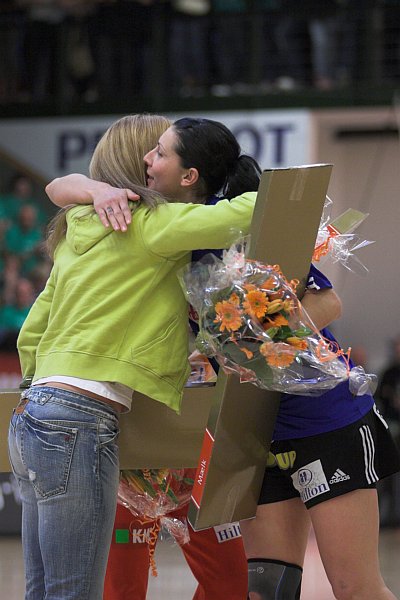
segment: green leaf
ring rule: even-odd
[[[156,492],[152,485],[144,476],[140,476],[136,475],[136,478],[139,480],[141,485],[143,489],[143,492],[147,494],[151,497],[153,498],[156,496]]]
[[[259,342],[247,342],[243,345],[254,353],[253,358],[249,359],[246,356],[244,352],[241,352],[238,346],[231,342],[227,342],[223,348],[223,354],[234,363],[254,371],[256,375],[263,383],[266,387],[273,382],[273,371],[268,365],[264,357],[260,354],[259,350],[261,343]]]
[[[293,334],[298,337],[304,337],[309,335],[313,333],[311,329],[304,327],[298,329],[293,331]]]
[[[183,477],[182,480],[182,482],[188,485],[194,486],[194,479],[189,477]]]
[[[272,338],[274,338],[277,333],[278,333],[279,329],[279,327],[272,327],[266,330],[267,335],[271,337]]]
[[[278,334],[274,338],[282,341],[285,340],[293,335],[293,332],[291,328],[285,325],[281,327],[280,326]]]
[[[174,492],[170,488],[167,492],[167,496],[168,496],[173,500],[174,504],[178,505],[178,499]]]
[[[254,342],[246,341],[246,343],[240,343],[236,344],[228,340],[223,346],[222,351],[224,355],[230,360],[237,364],[241,365],[245,365],[249,360],[246,356],[246,354],[240,350],[241,346],[246,348],[254,353],[259,351],[260,342]]]

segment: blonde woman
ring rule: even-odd
[[[131,206],[136,215],[126,233],[104,229],[92,207],[76,206],[57,217],[49,237],[49,247],[54,259],[54,266],[45,288],[33,306],[20,332],[18,347],[24,379],[32,378],[32,386],[23,394],[11,420],[9,435],[10,459],[20,488],[23,506],[22,532],[26,577],[26,600],[45,597],[49,600],[97,600],[101,597],[115,513],[119,472],[117,440],[119,414],[130,409],[134,389],[179,411],[184,384],[190,371],[187,359],[188,335],[186,302],[175,273],[190,261],[193,249],[226,247],[233,241],[235,229],[248,233],[256,194],[250,193],[212,205],[167,202],[154,190],[146,188],[143,157],[155,144],[170,123],[166,118],[148,115],[121,118],[107,130],[95,149],[90,166],[92,179],[138,194],[141,201]],[[182,182],[196,178],[195,170],[181,168]]]

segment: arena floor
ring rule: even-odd
[[[166,540],[158,543],[156,554],[156,561],[158,572],[157,578],[150,576],[149,585],[148,600],[191,600],[196,584],[186,564],[178,546],[170,541]],[[23,600],[24,584],[21,543],[19,537],[0,536],[0,566],[1,598],[9,600]],[[324,572],[313,535],[311,533],[306,559],[303,582],[302,600],[334,600],[332,593]],[[400,529],[386,529],[381,532],[380,552],[382,569],[385,580],[396,596],[400,599]]]

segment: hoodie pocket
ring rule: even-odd
[[[187,366],[187,331],[182,325],[181,320],[176,316],[163,331],[161,335],[155,337],[148,343],[138,348],[132,349],[131,356],[133,362],[167,379],[174,379],[182,377],[186,370]]]

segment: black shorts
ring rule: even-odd
[[[400,470],[400,456],[386,424],[375,406],[363,418],[343,428],[319,435],[290,440],[274,441],[271,446],[259,501],[258,504],[267,504],[300,497],[308,509],[324,501],[358,489],[374,488],[379,480]]]

